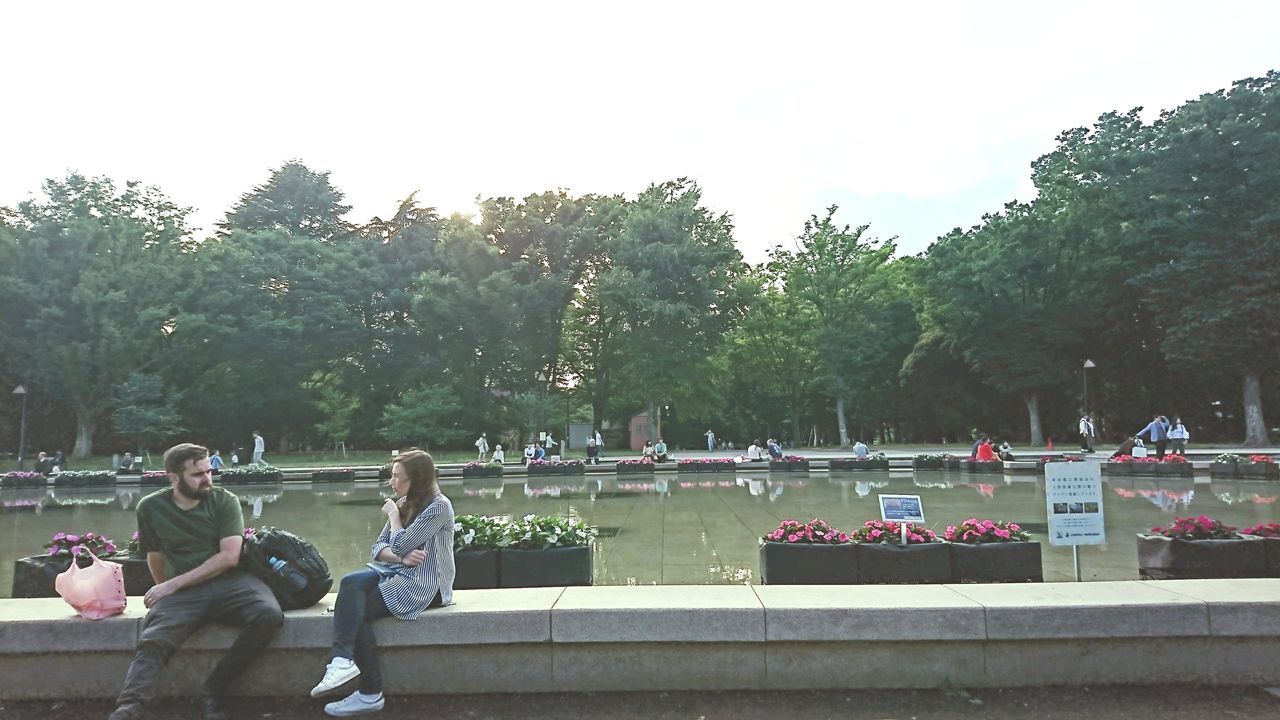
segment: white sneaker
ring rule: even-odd
[[[379,693],[374,700],[369,700],[357,691],[342,700],[329,703],[324,706],[326,714],[333,717],[345,717],[380,711],[384,708],[385,702],[384,696]]]
[[[322,680],[311,691],[310,696],[316,697],[332,691],[360,675],[360,670],[352,660],[344,658],[335,657],[328,663]]]

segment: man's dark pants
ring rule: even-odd
[[[199,628],[211,621],[244,628],[226,654],[217,664],[204,684],[203,693],[218,696],[223,695],[233,680],[244,671],[269,643],[283,623],[283,614],[275,596],[261,580],[237,569],[195,586],[184,589],[162,599],[150,609],[144,621],[135,657],[130,666],[117,703],[145,703],[152,699],[154,684],[173,653]]]
[[[1156,457],[1161,459],[1165,456],[1167,448],[1169,443],[1168,440],[1157,440],[1156,443]]]

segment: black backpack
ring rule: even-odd
[[[283,610],[303,609],[315,605],[329,592],[333,583],[326,561],[312,543],[286,530],[262,526],[244,540],[240,563],[243,568],[266,583],[275,595]],[[280,573],[274,569],[270,561],[272,557],[287,563]]]

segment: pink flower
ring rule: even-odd
[[[84,537],[84,539],[88,540],[92,540],[95,536],[93,532],[87,532]]]
[[[71,552],[73,556],[82,553],[86,548],[82,545],[76,545],[71,548]]]
[[[69,543],[77,543],[80,541],[80,537],[77,535],[66,535],[65,540]]]
[[[788,536],[788,541],[792,543],[798,542],[800,536],[793,533]]]
[[[839,542],[843,543],[848,542],[849,538],[848,533],[841,532],[838,536]]]
[[[883,534],[882,531],[878,530],[872,530],[871,534],[870,532],[870,537],[874,538],[878,538],[879,537]]]

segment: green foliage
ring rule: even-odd
[[[462,439],[468,432],[455,424],[461,406],[452,389],[442,385],[417,386],[407,391],[400,400],[387,406],[384,410],[378,431],[382,438],[393,445],[415,445],[426,448],[431,442],[445,444]]]
[[[136,440],[136,447],[141,451],[165,439],[185,432],[175,407],[175,398],[166,392],[161,378],[152,374],[135,372],[120,386],[112,418],[117,431]]]

